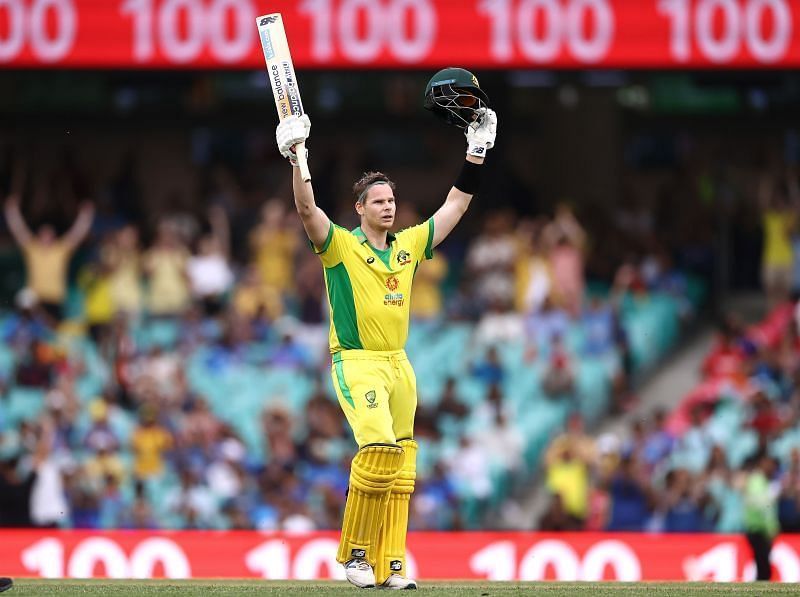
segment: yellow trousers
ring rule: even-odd
[[[404,351],[345,350],[334,354],[331,372],[336,395],[350,425],[359,448],[372,444],[395,444],[400,440],[413,438],[413,428],[417,399],[415,374]]]

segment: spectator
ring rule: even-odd
[[[58,237],[54,228],[48,224],[41,225],[35,234],[28,227],[20,210],[20,198],[22,183],[20,179],[16,184],[5,204],[5,215],[8,226],[15,240],[22,250],[25,259],[27,276],[27,286],[35,293],[41,307],[55,322],[60,322],[63,316],[63,308],[67,290],[68,265],[74,252],[89,233],[94,217],[94,205],[86,200],[81,204],[78,215],[72,226],[65,235]]]
[[[414,280],[414,298],[410,305],[411,315],[416,321],[435,321],[440,318],[444,310],[444,304],[441,286],[448,272],[449,267],[448,260],[441,252],[436,252],[432,258],[420,264]]]
[[[45,313],[40,309],[36,295],[31,289],[26,287],[16,293],[14,302],[15,310],[3,323],[1,334],[4,341],[21,352],[27,350],[34,341],[48,341],[52,335],[49,319]]]
[[[37,339],[33,341],[29,348],[23,353],[17,366],[14,378],[16,385],[34,388],[46,388],[51,385],[55,372],[55,366],[60,356],[50,345]]]
[[[502,384],[505,374],[504,368],[500,360],[499,354],[496,346],[490,346],[486,352],[486,356],[484,361],[472,365],[471,370],[471,374],[477,379],[487,385]]]
[[[656,409],[653,413],[642,451],[643,464],[651,471],[670,454],[675,444],[675,439],[667,427],[666,412],[662,409]]]
[[[115,312],[114,298],[112,293],[111,276],[111,266],[108,260],[108,248],[109,240],[106,239],[100,249],[99,259],[85,266],[81,271],[78,277],[78,285],[84,293],[84,314],[90,336],[94,342],[102,347],[108,340],[108,334]]]
[[[199,477],[187,468],[180,471],[180,485],[168,492],[164,499],[164,506],[167,511],[178,518],[183,528],[188,528],[190,520],[193,524],[193,528],[215,528],[216,518],[218,514],[217,501],[214,495],[208,487],[201,483]]]
[[[510,216],[504,212],[490,212],[485,219],[483,231],[471,244],[467,253],[466,260],[469,276],[473,283],[473,292],[485,309],[493,305],[498,312],[505,312],[512,306],[514,295],[514,279],[513,275],[517,251],[516,243],[512,234]]]
[[[614,314],[612,306],[596,296],[590,299],[589,304],[582,317],[582,326],[585,336],[585,342],[583,348],[584,354],[595,356],[609,355],[615,349]]]
[[[609,489],[611,504],[609,521],[607,531],[641,531],[646,529],[652,510],[652,492],[649,481],[643,475],[635,458],[626,455],[621,461],[618,469],[610,480]]]
[[[485,506],[491,494],[493,486],[490,473],[490,463],[487,455],[480,444],[473,438],[461,436],[458,449],[449,456],[446,460],[449,472],[454,482],[463,489],[466,494],[474,500],[477,517]]]
[[[110,269],[110,281],[112,301],[116,314],[123,314],[135,318],[140,314],[143,306],[142,285],[142,256],[140,247],[138,230],[133,225],[126,225],[115,233],[113,240],[106,249],[106,255],[100,257],[108,261]]]
[[[436,409],[434,419],[438,421],[441,417],[450,416],[458,420],[462,420],[468,415],[468,410],[465,404],[458,397],[456,391],[456,380],[452,377],[448,377],[445,382],[439,402]]]
[[[551,247],[549,253],[552,270],[554,274],[554,295],[558,297],[559,303],[573,318],[580,315],[585,289],[583,253],[586,246],[586,234],[574,215],[570,206],[562,203],[557,207],[554,219],[548,226],[545,233],[548,243]]]
[[[169,220],[163,220],[159,222],[156,242],[145,254],[143,259],[144,269],[148,279],[148,296],[147,301],[150,314],[159,317],[175,317],[184,311],[189,303],[190,294],[186,270],[189,253],[179,234],[177,226]]]
[[[140,410],[140,419],[139,424],[134,430],[131,437],[131,447],[134,453],[134,474],[137,480],[144,480],[158,477],[164,472],[165,464],[165,454],[174,446],[171,434],[158,423],[155,408],[150,405],[145,405]]]
[[[791,235],[796,223],[796,214],[789,202],[788,191],[765,175],[760,182],[758,193],[762,211],[762,223],[764,231],[764,242],[762,256],[762,281],[767,297],[769,306],[773,307],[788,299],[792,283],[792,252]]]
[[[564,337],[568,332],[570,323],[566,312],[556,306],[549,297],[544,303],[540,311],[531,315],[526,322],[527,337],[534,342],[532,349],[536,352],[547,352],[555,339]]]
[[[779,489],[772,482],[772,477],[775,471],[775,462],[768,456],[761,456],[755,464],[747,478],[744,494],[745,509],[744,514],[744,526],[748,542],[752,550],[756,565],[756,580],[767,581],[772,578],[770,555],[774,539],[780,530],[776,506],[776,501]]]
[[[710,526],[704,517],[704,512],[710,500],[703,483],[698,482],[684,469],[675,469],[667,472],[665,492],[662,494],[660,507],[664,517],[664,530],[668,532],[698,532],[710,530]]]
[[[572,366],[571,358],[561,346],[560,338],[554,338],[547,369],[542,378],[542,389],[547,396],[552,399],[564,399],[572,403],[575,401],[575,375]]]
[[[516,264],[515,278],[516,282],[516,307],[519,312],[525,314],[531,314],[540,311],[553,292],[554,274],[544,239],[542,222],[521,222],[517,229],[517,233],[522,245],[522,250]]]
[[[586,519],[588,508],[589,478],[590,471],[588,462],[569,448],[562,450],[558,456],[553,458],[548,464],[545,475],[547,489],[552,493],[560,496],[565,511],[571,516],[578,520],[582,521]]]
[[[507,473],[512,474],[520,470],[523,464],[524,438],[518,428],[508,420],[502,411],[497,411],[489,426],[482,428],[475,437],[487,453],[494,467]]]
[[[547,509],[540,519],[537,526],[538,530],[546,532],[575,531],[581,530],[583,525],[583,521],[571,514],[565,509],[561,495],[557,493],[550,496],[550,501]]]
[[[293,290],[293,268],[296,254],[300,243],[298,235],[293,226],[287,219],[286,202],[282,199],[273,198],[266,202],[261,211],[261,219],[250,235],[250,244],[253,261],[259,273],[262,284],[280,294],[290,294]]]
[[[233,299],[233,305],[237,314],[250,320],[258,320],[265,323],[273,322],[283,314],[283,307],[281,294],[272,286],[267,285],[262,282],[258,269],[254,266],[248,266],[245,270],[241,279],[234,292]]]
[[[760,444],[764,444],[775,437],[782,427],[782,422],[777,411],[772,403],[763,391],[757,391],[750,400],[750,412],[748,426],[756,432],[759,436]]]
[[[116,435],[110,427],[108,419],[108,406],[106,402],[98,399],[89,404],[89,413],[92,420],[92,425],[86,434],[83,443],[88,450],[95,452],[102,450],[116,450],[120,448],[120,443]]]
[[[233,272],[229,262],[230,254],[229,226],[225,211],[218,207],[212,207],[209,211],[209,219],[212,231],[201,236],[197,243],[197,251],[188,259],[187,270],[189,282],[193,298],[202,304],[205,314],[209,316],[214,316],[220,313],[227,294],[231,288],[234,280]]]

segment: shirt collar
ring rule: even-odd
[[[362,230],[360,226],[352,230],[352,232],[358,239],[361,245],[368,241],[367,237]],[[395,239],[395,235],[391,233],[387,233],[387,244],[390,245]]]

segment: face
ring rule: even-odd
[[[363,219],[363,223],[375,230],[386,231],[390,230],[394,223],[396,208],[394,194],[392,188],[388,185],[376,185],[369,189],[368,193],[363,204],[356,202],[356,210]]]
[[[52,226],[48,225],[43,225],[38,229],[37,234],[38,239],[40,243],[45,244],[52,244],[56,239],[56,235],[55,230]]]

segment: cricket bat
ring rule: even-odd
[[[282,120],[292,115],[301,116],[304,112],[302,102],[283,22],[280,12],[261,16],[256,19],[261,43],[266,63],[269,78],[279,118]],[[300,143],[295,146],[298,164],[303,181],[309,182],[311,177],[306,158],[305,143]]]

